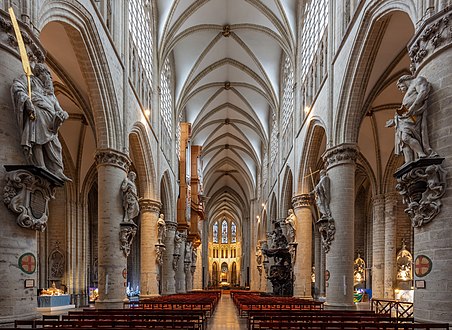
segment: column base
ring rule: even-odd
[[[95,308],[98,309],[122,309],[124,305],[122,304],[127,301],[129,300],[125,299],[122,299],[124,300],[118,299],[113,299],[109,300],[105,300],[101,301],[97,300],[95,303]]]
[[[357,308],[355,304],[354,303],[350,304],[338,303],[331,303],[325,302],[324,305],[324,309],[327,310],[356,310]]]
[[[162,295],[156,294],[145,294],[147,295],[140,294],[140,300],[143,299],[152,298],[159,297]]]

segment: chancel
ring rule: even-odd
[[[315,327],[315,317],[336,324],[373,329],[377,323],[388,329],[396,322],[405,328],[427,329],[452,324],[452,267],[451,134],[452,0],[203,0],[40,0],[14,1],[0,0],[0,182],[4,202],[0,210],[0,327],[46,327],[57,307],[59,327],[125,327],[211,329],[269,329],[277,322],[279,328]]]

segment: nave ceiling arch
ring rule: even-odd
[[[158,61],[161,68],[168,57],[170,58],[176,79],[174,98],[176,124],[179,118],[192,124],[191,144],[203,146],[202,155],[204,179],[204,191],[208,201],[206,206],[209,218],[221,208],[225,199],[234,204],[233,209],[240,209],[240,217],[250,216],[249,204],[258,194],[259,182],[264,162],[264,154],[268,152],[272,121],[279,114],[281,103],[281,71],[285,57],[288,56],[294,71],[295,37],[296,31],[297,1],[266,0],[230,1],[215,0],[194,2],[186,0],[177,1],[153,0],[152,7],[158,19],[157,25]]]

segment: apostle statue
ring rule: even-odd
[[[296,233],[296,217],[292,208],[288,210],[288,215],[285,220],[285,222],[287,230],[287,237],[288,243],[292,243],[295,241]]]
[[[124,217],[123,222],[133,222],[133,219],[138,215],[140,210],[139,205],[139,199],[137,193],[137,188],[135,183],[136,175],[134,171],[130,171],[127,176],[123,181],[121,187],[123,203],[124,213]]]
[[[316,202],[318,209],[321,214],[321,218],[331,218],[331,212],[329,207],[330,197],[330,183],[329,178],[323,168],[320,172],[320,179],[318,183],[314,189]]]
[[[391,119],[386,122],[386,127],[391,127],[395,126],[396,130],[395,139],[395,154],[399,155],[402,151],[406,163],[416,160],[420,158],[431,157],[437,156],[430,146],[428,137],[427,124],[427,101],[431,88],[430,83],[422,76],[416,77],[409,75],[404,75],[397,81],[397,86],[401,92],[405,94],[402,102],[402,106],[397,110],[394,119]]]
[[[21,145],[28,163],[44,169],[65,181],[72,181],[63,174],[62,146],[58,138],[58,131],[63,122],[68,118],[68,113],[62,109],[54,93],[54,88],[51,75],[47,66],[42,63],[37,63],[34,67],[30,82],[31,86],[31,99],[28,93],[28,85],[26,76],[23,75],[13,81],[11,88],[12,97],[16,116],[19,126]]]
[[[167,228],[166,227],[166,223],[164,219],[164,215],[165,214],[161,213],[157,222],[158,230],[157,239],[158,237],[158,244],[164,244],[164,243],[166,236],[166,232]]]

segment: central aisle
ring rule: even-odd
[[[207,330],[243,330],[247,329],[247,319],[239,317],[237,308],[235,306],[231,298],[229,293],[223,293],[218,304],[216,309],[212,317],[208,321]]]

